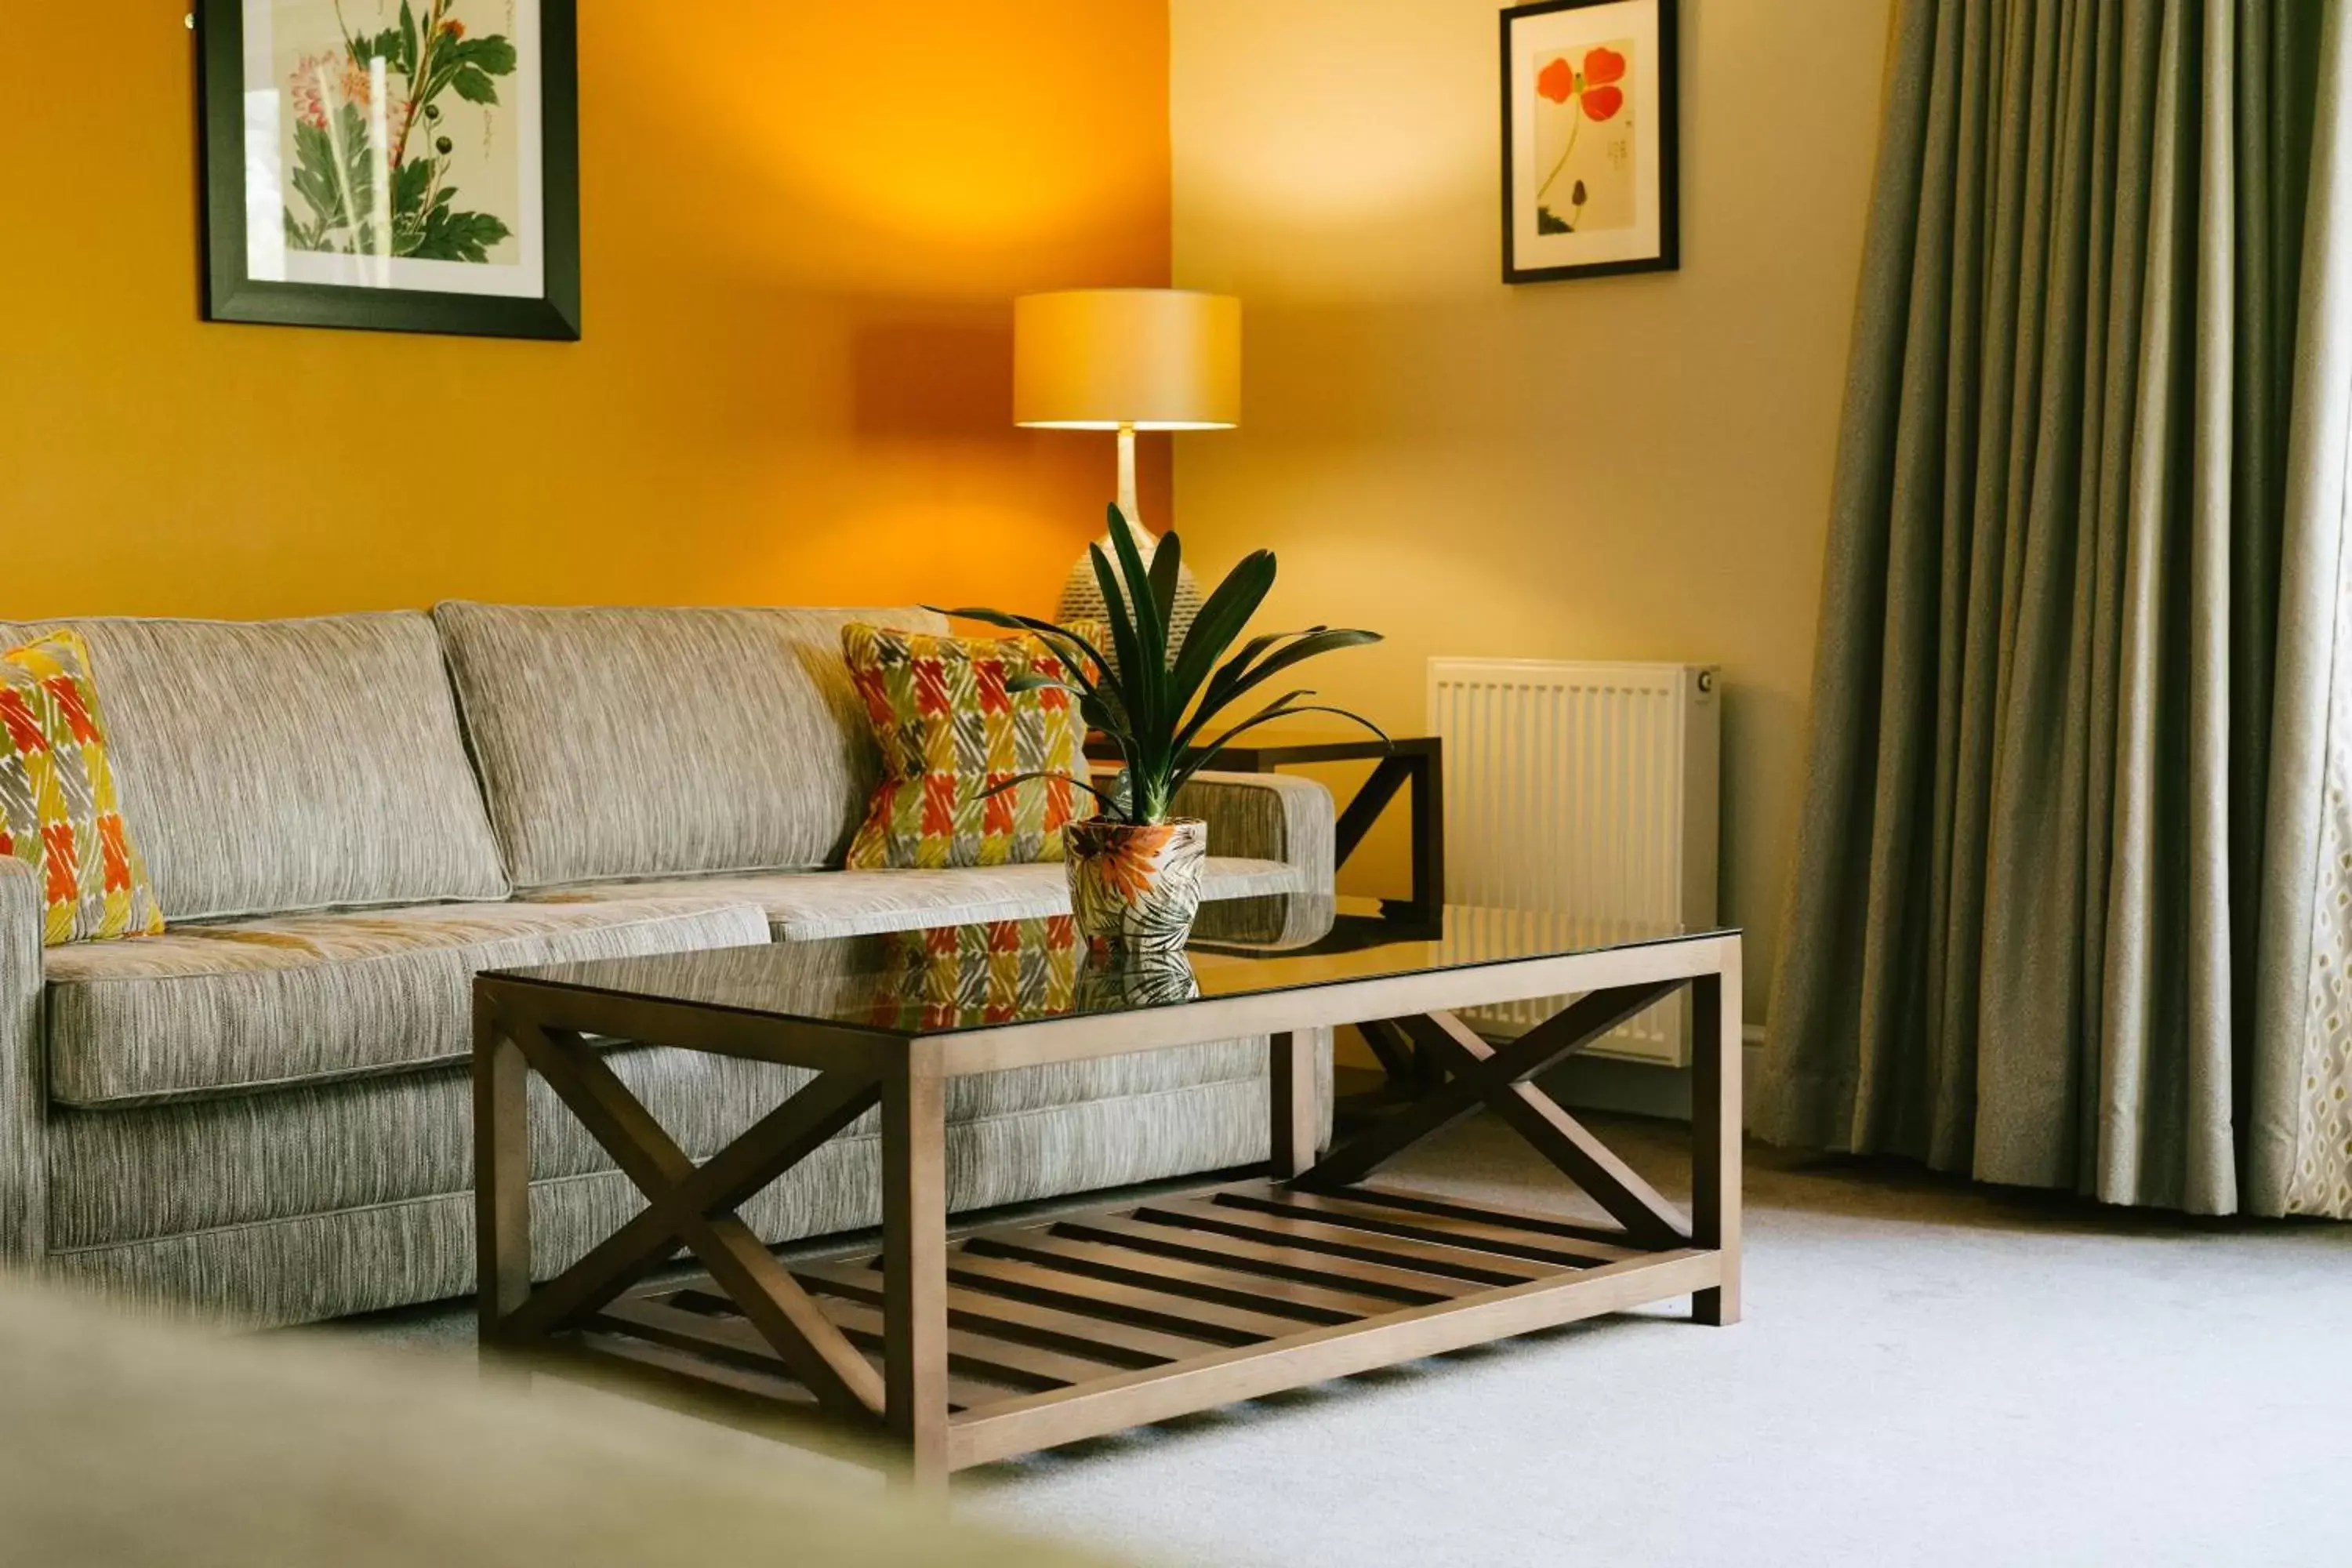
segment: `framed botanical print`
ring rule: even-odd
[[[1678,268],[1676,0],[1545,0],[1501,12],[1503,256],[1505,282],[1524,282]]]
[[[581,335],[576,87],[576,0],[198,0],[208,320],[553,339]]]

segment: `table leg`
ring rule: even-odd
[[[1270,1169],[1276,1177],[1286,1180],[1302,1173],[1313,1164],[1318,1152],[1315,1034],[1310,1030],[1275,1032],[1269,1038]]]
[[[1700,977],[1693,983],[1691,997],[1694,1065],[1692,1230],[1694,1245],[1718,1249],[1721,1256],[1721,1286],[1694,1293],[1693,1316],[1703,1323],[1724,1325],[1738,1321],[1741,1313],[1740,1265],[1742,1208],[1742,1071],[1744,1048],[1738,953],[1735,948],[1723,973]]]
[[[908,1448],[912,1480],[920,1489],[943,1487],[947,1476],[948,1394],[944,1079],[919,1041],[883,1078],[881,1155],[884,1167],[885,1413],[887,1427]]]
[[[530,1148],[526,1063],[522,1052],[488,1001],[476,998],[473,1072],[477,1208],[478,1335],[486,1347],[499,1340],[503,1321],[527,1300],[530,1293]]]
[[[1444,880],[1443,773],[1441,753],[1434,749],[1411,753],[1402,760],[1410,764],[1411,895],[1408,903],[1383,900],[1383,912],[1392,918],[1413,921],[1436,921],[1444,900]]]

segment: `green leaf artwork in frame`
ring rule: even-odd
[[[497,79],[512,75],[519,61],[512,41],[500,35],[468,36],[467,0],[402,0],[397,24],[370,36],[341,27],[341,51],[303,58],[288,88],[297,121],[284,223],[288,246],[308,251],[481,264],[513,233],[505,219],[467,207],[452,174],[455,143],[444,125],[449,96],[486,109],[499,105]],[[391,146],[380,153],[373,138],[378,125]],[[388,189],[378,193],[379,167]]]

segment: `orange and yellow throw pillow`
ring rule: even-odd
[[[88,648],[78,635],[64,630],[0,654],[0,853],[41,868],[45,945],[161,932],[165,923],[142,860],[120,816]]]
[[[879,742],[884,773],[845,862],[851,868],[942,868],[1061,860],[1064,825],[1097,810],[1095,798],[1074,781],[1085,778],[1084,726],[1070,695],[1055,689],[1013,694],[1006,683],[1020,673],[1060,674],[1055,658],[1034,637],[970,639],[852,623],[844,628],[844,648],[856,687]],[[1052,774],[988,795],[991,784],[1027,772]]]

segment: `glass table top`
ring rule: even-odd
[[[693,1004],[908,1037],[958,1034],[1068,1016],[1110,1016],[1206,1000],[1726,935],[1727,928],[1697,929],[1624,921],[1582,921],[1557,912],[1448,907],[1439,921],[1411,923],[1381,916],[1374,901],[1298,895],[1254,898],[1203,905],[1189,948],[1180,955],[1129,955],[1090,949],[1066,916],[499,971],[498,974],[570,988]]]

